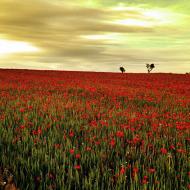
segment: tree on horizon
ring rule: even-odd
[[[153,64],[146,64],[146,66],[149,74],[155,67],[155,65]]]
[[[120,68],[120,71],[123,73],[125,73],[125,69],[122,65]]]

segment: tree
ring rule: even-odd
[[[123,74],[125,72],[125,68],[124,67],[120,67],[120,70]]]
[[[155,67],[155,65],[153,64],[146,64],[146,66],[149,74]]]

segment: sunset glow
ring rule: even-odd
[[[30,43],[16,41],[8,40],[0,39],[0,56],[5,56],[10,54],[19,53],[34,52],[38,52],[39,50],[39,49],[29,44]]]
[[[123,20],[118,20],[113,23],[124,25],[131,26],[137,26],[148,27],[152,26],[150,25],[152,24],[146,21],[133,19],[127,19]]]

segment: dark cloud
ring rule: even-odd
[[[111,19],[118,18],[118,13],[108,10],[75,7],[66,5],[56,6],[58,5],[53,5],[45,1],[36,0],[30,1],[19,1],[1,0],[0,3],[0,32],[3,33],[8,34],[13,37],[18,37],[23,38],[26,36],[28,41],[30,36],[34,38],[48,38],[50,37],[56,40],[57,34],[59,37],[63,37],[69,33],[71,35],[75,38],[79,33],[83,34],[93,32],[121,32],[125,33],[132,32],[142,32],[153,31],[145,27],[131,27],[117,25],[108,23]],[[127,17],[133,17],[139,14],[136,10],[132,15],[130,10],[129,13],[124,15]]]

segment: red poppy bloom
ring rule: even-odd
[[[24,108],[20,108],[20,112],[24,113],[23,112],[26,110]]]
[[[28,109],[32,109],[34,107],[32,106],[28,106]]]
[[[131,168],[131,164],[128,164],[127,167],[127,169]]]
[[[74,132],[71,131],[69,134],[70,137],[73,137],[74,136]]]
[[[110,142],[110,144],[112,147],[115,146],[115,142],[116,143],[114,139],[113,138]]]
[[[25,127],[26,126],[22,125],[21,124],[20,129],[24,129]]]
[[[186,150],[182,149],[177,149],[177,152],[180,153],[186,153]]]
[[[82,156],[80,154],[76,154],[75,158],[76,157],[78,159]]]
[[[124,137],[124,132],[122,131],[117,131],[116,134],[116,136],[120,138]]]
[[[86,147],[86,150],[89,151],[93,148],[90,147]]]
[[[120,172],[120,174],[124,174],[126,170],[125,169],[124,167],[121,167]]]
[[[154,173],[156,170],[153,168],[149,168],[148,171],[150,173]]]
[[[69,153],[70,151],[70,154],[74,154],[74,149],[70,149]]]
[[[78,170],[81,169],[80,165],[75,165],[74,168]]]
[[[96,146],[97,145],[100,145],[102,143],[99,141],[95,141]]]
[[[33,130],[32,133],[33,135],[37,135],[39,133],[35,130]]]
[[[42,134],[42,132],[41,128],[40,129],[39,127],[37,131],[38,135]]]
[[[60,149],[61,145],[60,144],[56,144],[53,146],[57,149]]]
[[[144,176],[142,182],[142,184],[147,184],[148,182],[148,176]]]
[[[133,169],[133,173],[138,173],[139,169],[135,167]]]
[[[160,150],[162,154],[167,154],[167,149],[165,148],[161,148]]]
[[[170,145],[170,147],[169,148],[173,150],[175,149],[175,146],[174,145]]]

